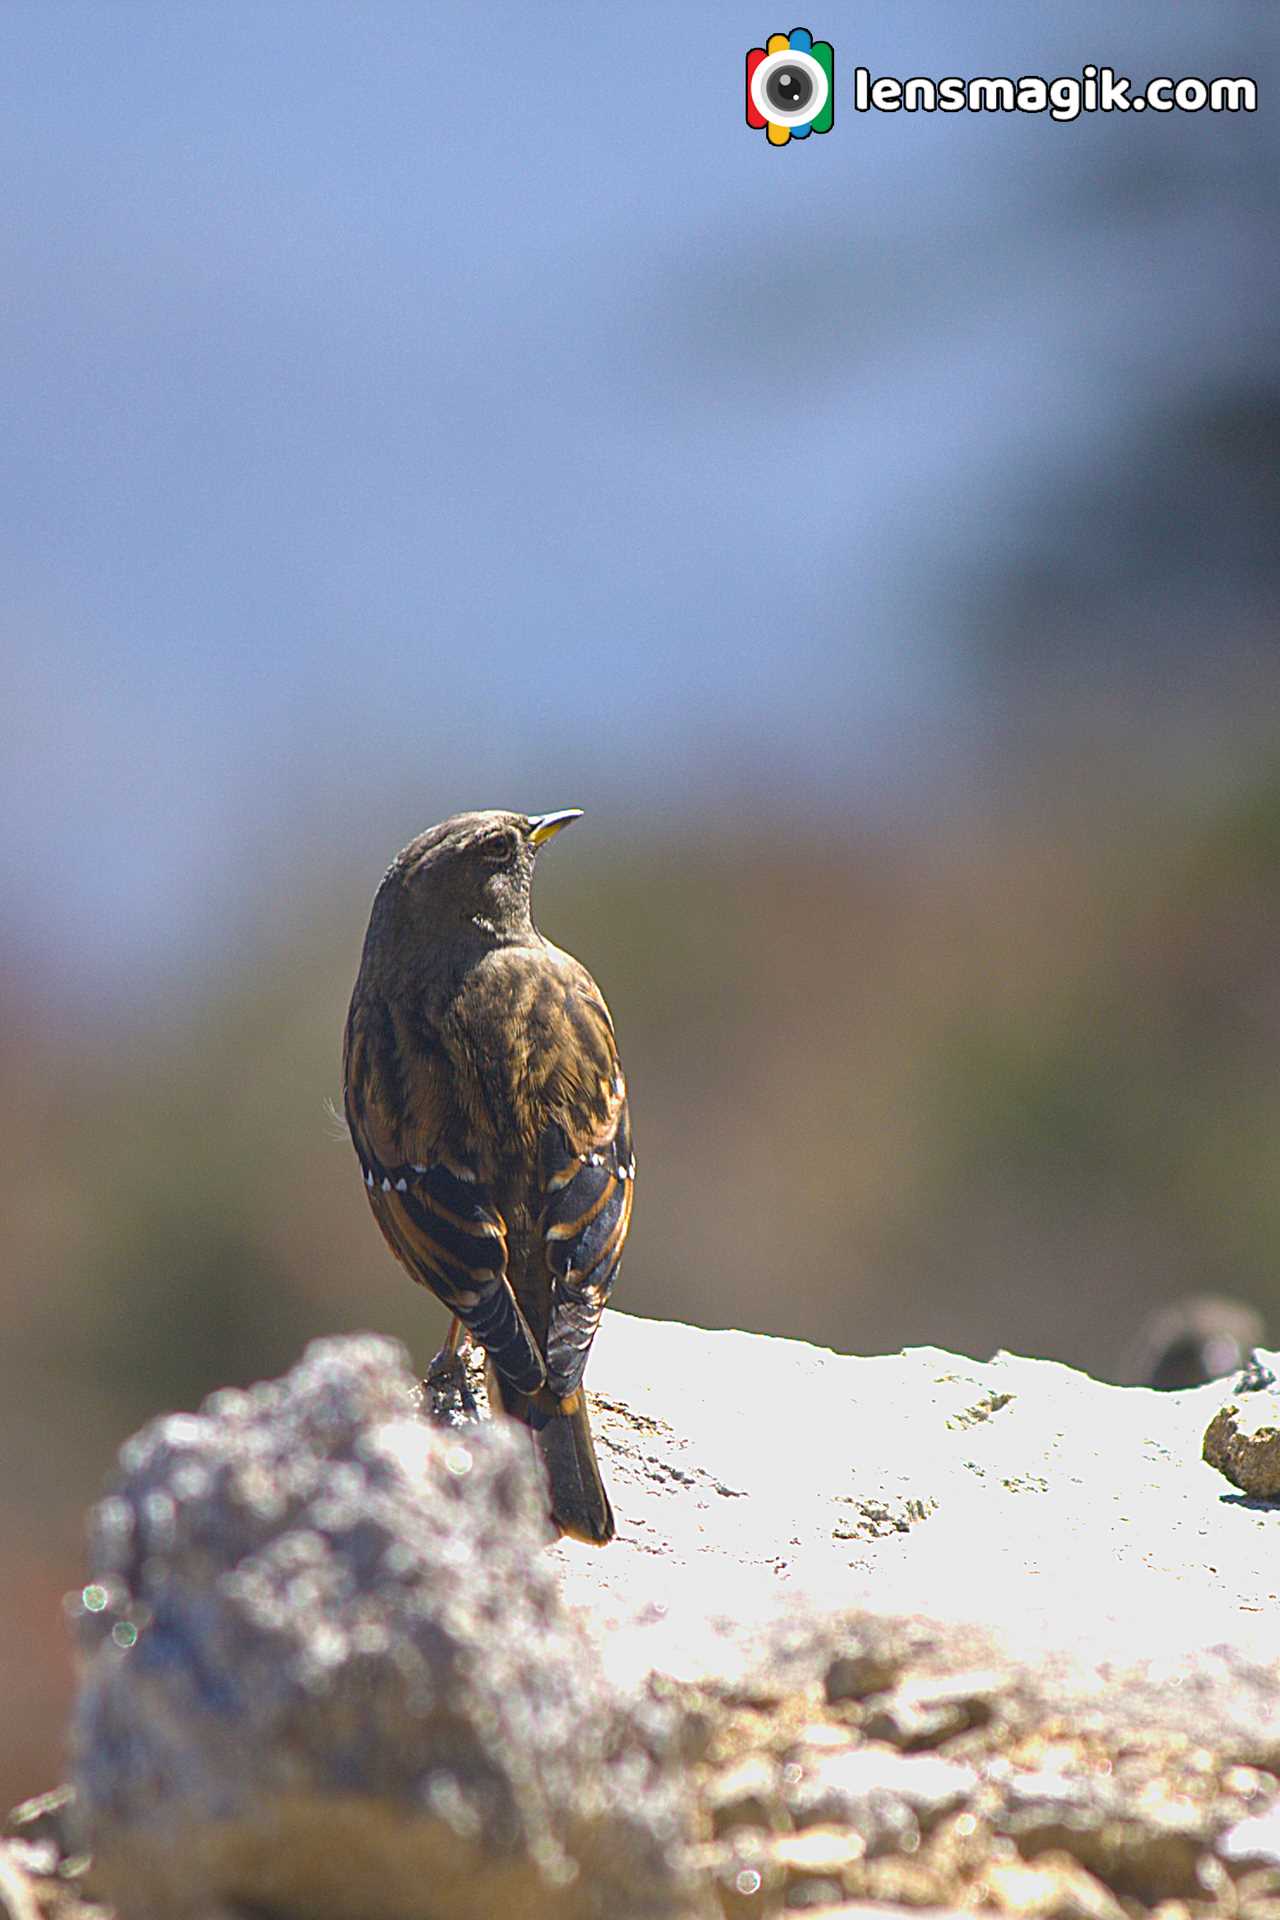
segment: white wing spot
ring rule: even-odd
[[[374,1177],[371,1171],[366,1170],[365,1177],[366,1183],[369,1188],[372,1188],[374,1184]]]
[[[407,1192],[407,1181],[402,1177],[395,1183],[397,1192]]]
[[[381,1183],[383,1193],[391,1191],[391,1183],[389,1177],[384,1176]]]

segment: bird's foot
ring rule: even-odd
[[[430,1363],[423,1381],[426,1415],[435,1423],[451,1427],[467,1425],[479,1418],[477,1405],[468,1377],[466,1353],[447,1343]]]

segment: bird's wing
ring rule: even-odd
[[[388,1245],[413,1278],[430,1289],[484,1347],[497,1372],[524,1393],[536,1393],[546,1374],[536,1342],[508,1284],[507,1224],[477,1172],[449,1149],[450,1120],[446,1061],[438,1042],[427,1032],[402,1035],[386,1002],[367,997],[350,1013],[344,1046],[344,1100],[349,1128],[361,1166],[370,1206]]]
[[[563,1016],[557,1023],[557,1046],[548,1077],[550,1120],[540,1140],[539,1173],[543,1199],[540,1226],[551,1283],[551,1304],[546,1345],[547,1384],[562,1400],[579,1389],[591,1345],[619,1268],[630,1219],[635,1169],[626,1089],[608,1012],[589,975],[574,963],[564,987]]]

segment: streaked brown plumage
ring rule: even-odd
[[[596,1463],[581,1384],[589,1349],[616,1275],[629,1223],[634,1173],[626,1090],[607,1005],[586,968],[539,935],[530,916],[530,889],[537,848],[578,814],[532,816],[501,812],[459,814],[417,837],[392,863],[375,898],[344,1037],[344,1107],[374,1216],[393,1253],[414,1279],[430,1288],[456,1317],[448,1355],[463,1328],[485,1349],[491,1398],[533,1431],[548,1473],[553,1517],[563,1533],[602,1544],[613,1536],[613,1518]]]

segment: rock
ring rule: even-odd
[[[604,1685],[589,1639],[559,1599],[533,1457],[507,1425],[489,1424],[459,1436],[418,1419],[405,1355],[393,1343],[368,1337],[316,1342],[288,1378],[155,1423],[123,1449],[120,1481],[95,1514],[81,1628],[89,1653],[74,1726],[75,1780],[94,1855],[94,1884],[127,1907],[129,1920],[178,1920],[232,1901],[280,1915],[461,1920],[505,1910],[527,1916],[691,1914],[705,1910],[682,1859],[687,1823],[674,1740],[653,1700],[621,1710]]]
[[[7,1920],[112,1920],[107,1909],[82,1897],[81,1884],[89,1864],[74,1794],[69,1787],[63,1787],[25,1801],[6,1817],[0,1842],[0,1914]]]
[[[1194,1803],[1167,1793],[1145,1795],[1140,1810],[1136,1798],[1118,1790],[1109,1775],[1099,1779],[1081,1773],[1073,1777],[1052,1774],[1015,1776],[1006,1789],[1005,1804],[994,1825],[1013,1839],[1024,1858],[1035,1861],[1047,1854],[1067,1854],[1116,1892],[1143,1899],[1198,1898],[1205,1892],[1199,1872],[1213,1836],[1210,1821]]]
[[[1240,1489],[1258,1500],[1280,1499],[1280,1389],[1273,1387],[1234,1398],[1218,1410],[1204,1434],[1203,1458]]]
[[[941,1678],[907,1681],[881,1700],[872,1702],[862,1724],[866,1736],[912,1753],[938,1746],[964,1732],[988,1724],[995,1711],[995,1703],[1011,1684],[1007,1672],[954,1673]]]
[[[930,1908],[942,1905],[947,1900],[948,1886],[945,1874],[928,1861],[909,1856],[890,1855],[869,1863],[863,1877],[861,1891],[869,1898],[895,1907]]]
[[[742,1829],[703,1849],[698,1857],[699,1864],[715,1894],[719,1911],[728,1920],[757,1920],[757,1916],[773,1916],[781,1911],[783,1872],[781,1865],[774,1860],[763,1835]]]
[[[870,1858],[890,1850],[916,1852],[922,1831],[928,1833],[942,1816],[968,1803],[978,1787],[974,1770],[929,1756],[908,1758],[884,1747],[866,1746],[794,1762],[785,1769],[787,1805],[797,1827],[831,1823],[857,1832]]]
[[[1221,1836],[1218,1848],[1219,1856],[1228,1863],[1261,1864],[1280,1868],[1280,1804],[1273,1804],[1266,1813],[1245,1818],[1234,1825]]]
[[[1229,1495],[1199,1452],[1210,1414],[1243,1396],[1223,1382],[1174,1393],[1104,1386],[1064,1367],[1002,1355],[985,1364],[932,1350],[862,1360],[781,1341],[638,1321],[610,1312],[592,1359],[593,1414],[620,1535],[605,1552],[544,1542],[541,1499],[519,1436],[494,1425],[433,1430],[416,1418],[400,1349],[369,1338],[320,1344],[284,1383],[210,1401],[197,1418],[157,1423],[126,1450],[123,1481],[99,1513],[82,1625],[91,1645],[78,1720],[78,1771],[104,1885],[129,1897],[128,1920],[212,1920],[224,1894],[276,1920],[378,1920],[478,1913],[771,1917],[790,1911],[993,1910],[1036,1920],[1277,1920],[1280,1880],[1269,1837],[1280,1803],[1280,1716],[1274,1514]]]
[[[66,1875],[48,1840],[0,1839],[0,1915],[5,1920],[114,1920],[109,1910],[82,1897],[77,1874]]]
[[[776,1763],[759,1754],[753,1754],[722,1774],[713,1777],[705,1797],[713,1832],[719,1836],[741,1827],[785,1830],[791,1823],[782,1792],[781,1768]]]
[[[859,1866],[865,1854],[865,1845],[856,1833],[840,1827],[813,1827],[803,1831],[779,1837],[770,1848],[771,1858],[781,1871],[784,1902],[789,1907],[828,1904],[843,1897],[849,1878]]]
[[[811,1911],[811,1920],[889,1920],[884,1906],[860,1901],[851,1901],[833,1905],[828,1905]],[[918,1907],[912,1911],[912,1920],[971,1920],[971,1916],[961,1914],[954,1910],[938,1908]]]
[[[1214,1904],[1217,1836],[1257,1806],[1258,1783],[1280,1759],[1280,1709],[1274,1641],[1276,1582],[1266,1517],[1223,1502],[1218,1479],[1198,1458],[1205,1422],[1229,1390],[1222,1383],[1171,1393],[1106,1386],[1056,1364],[1001,1356],[984,1364],[929,1350],[865,1360],[740,1334],[651,1325],[607,1315],[593,1366],[601,1444],[621,1532],[606,1556],[552,1549],[619,1686],[656,1670],[696,1697],[714,1760],[718,1714],[733,1721],[733,1766],[748,1758],[751,1727],[769,1771],[781,1761],[784,1796],[799,1838],[814,1825],[859,1837],[867,1852],[839,1875],[848,1895],[914,1905],[986,1902],[1005,1909],[1113,1916],[1118,1902]],[[940,1808],[824,1791],[822,1775],[840,1754],[958,1768]],[[755,1911],[769,1911],[765,1858],[777,1862],[776,1813],[757,1828]],[[848,1514],[887,1502],[908,1527],[850,1537]],[[715,1795],[715,1767],[702,1768],[700,1791]],[[1055,1802],[1052,1777],[1069,1783]]]
[[[907,1662],[908,1656],[906,1649],[874,1653],[866,1649],[842,1651],[831,1663],[824,1677],[824,1689],[827,1701],[832,1703],[845,1700],[862,1700],[888,1689],[897,1681]]]
[[[1123,1920],[1124,1910],[1114,1895],[1066,1853],[1046,1852],[1032,1865],[1021,1862],[994,1860],[986,1867],[979,1887],[987,1902],[1008,1915],[1024,1916],[1026,1920]]]
[[[11,1811],[4,1824],[4,1833],[11,1841],[10,1852],[29,1873],[45,1877],[75,1878],[87,1863],[83,1827],[78,1815],[73,1791],[65,1786],[27,1800]]]
[[[5,1920],[41,1920],[40,1908],[36,1888],[18,1850],[13,1846],[0,1843],[0,1910],[5,1916]]]
[[[1220,1646],[1262,1667],[1273,1658],[1274,1552],[1265,1517],[1223,1505],[1220,1479],[1200,1458],[1209,1417],[1235,1394],[1221,1381],[1174,1393],[1107,1385],[1057,1363],[1002,1354],[984,1363],[930,1348],[866,1358],[734,1331],[709,1332],[609,1311],[591,1357],[594,1419],[621,1535],[605,1554],[585,1556],[569,1543],[554,1548],[566,1594],[600,1623],[607,1668],[623,1683],[655,1668],[692,1678],[713,1668],[729,1673],[743,1634],[806,1612],[849,1618],[853,1612],[989,1626],[1000,1652],[1130,1668]],[[890,1502],[907,1529],[846,1537],[847,1515],[873,1501]],[[841,1688],[864,1697],[894,1683],[857,1671]]]

